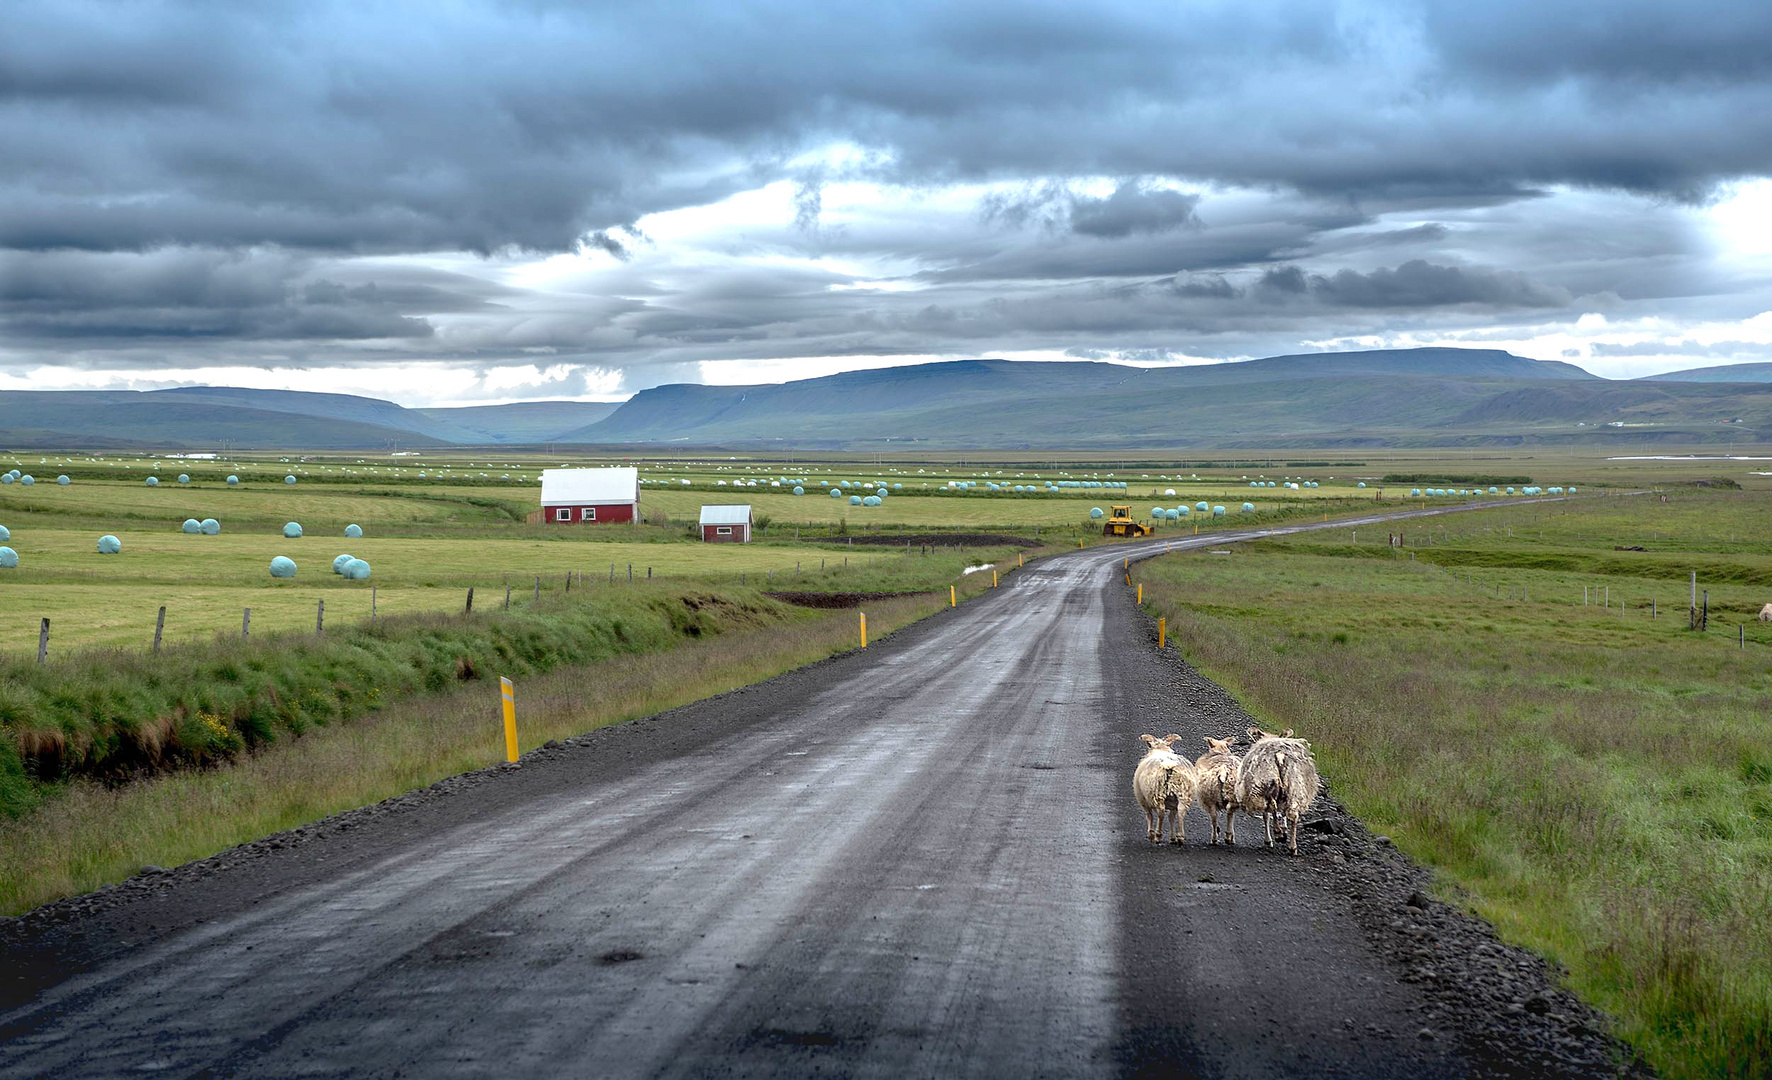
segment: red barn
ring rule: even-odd
[[[701,508],[700,523],[703,541],[709,542],[749,543],[751,537],[752,517],[750,505],[705,505]]]
[[[563,524],[625,522],[634,521],[638,515],[639,490],[637,468],[631,467],[562,469],[543,470],[541,497],[544,522]]]

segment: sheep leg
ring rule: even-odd
[[[1208,812],[1211,820],[1211,830],[1212,834],[1210,843],[1213,845],[1218,845],[1220,834],[1218,812],[1215,808]]]
[[[1274,827],[1273,816],[1270,810],[1263,810],[1263,816],[1264,828],[1266,836],[1266,846],[1270,848],[1275,846],[1273,831]]]
[[[1229,846],[1235,846],[1234,825],[1234,815],[1236,811],[1235,805],[1226,808],[1226,836],[1225,843]]]
[[[1185,809],[1180,800],[1176,797],[1171,830],[1171,844],[1180,845],[1184,844],[1183,825],[1183,817]]]
[[[1159,841],[1158,830],[1160,826],[1156,824],[1154,816],[1155,812],[1155,808],[1146,808],[1147,824],[1147,839],[1153,842]]]
[[[1288,834],[1290,854],[1299,855],[1298,842],[1299,821],[1297,815],[1293,814],[1288,816]]]

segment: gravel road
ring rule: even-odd
[[[1426,896],[1426,875],[1343,812],[1327,790],[1296,859],[1262,848],[1248,825],[1237,849],[1210,848],[1204,815],[1189,814],[1185,847],[1151,846],[1129,788],[1140,733],[1180,732],[1190,753],[1249,722],[1232,699],[1155,641],[1120,580],[1120,558],[1256,536],[1224,533],[1091,549],[1030,564],[997,591],[849,654],[689,707],[539,749],[522,759],[32,913],[0,930],[0,1076],[916,1076],[1632,1076],[1594,1014],[1552,984],[1540,960],[1499,943],[1488,926]]]

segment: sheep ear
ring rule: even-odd
[[[1288,738],[1292,738],[1294,735],[1294,729],[1290,728],[1285,728],[1283,737]]]
[[[1170,747],[1182,737],[1178,734],[1171,734],[1158,741],[1166,747]]]
[[[1155,737],[1147,733],[1148,734],[1142,734],[1139,738],[1148,745],[1153,747],[1158,743]]]

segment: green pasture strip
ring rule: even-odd
[[[15,818],[0,818],[0,912],[17,914],[43,903],[120,881],[147,864],[172,866],[503,760],[496,676],[515,679],[519,737],[522,749],[685,704],[756,682],[855,646],[857,613],[788,611],[747,592],[719,594],[691,612],[661,588],[638,618],[623,604],[624,648],[605,636],[600,660],[570,663],[540,675],[519,656],[476,658],[474,678],[463,682],[447,670],[440,689],[395,701],[386,700],[387,673],[373,676],[384,689],[384,703],[348,722],[338,719],[227,757],[214,768],[180,770],[120,785],[73,779]],[[946,607],[946,595],[869,602],[870,641]],[[600,625],[613,631],[614,609],[604,609]],[[324,688],[310,685],[295,691],[297,701]],[[705,630],[699,637],[687,632],[697,618]]]
[[[1560,515],[1558,559],[1596,559],[1575,569],[1544,565],[1538,543],[1510,543],[1500,516],[1460,515],[1453,547],[1388,549],[1384,528],[1338,547],[1322,534],[1236,548],[1229,557],[1190,553],[1153,560],[1141,574],[1148,608],[1168,618],[1171,637],[1189,660],[1223,683],[1270,727],[1293,727],[1309,739],[1334,789],[1364,821],[1439,873],[1444,892],[1566,968],[1570,985],[1618,1020],[1618,1030],[1669,1077],[1762,1076],[1772,1071],[1772,726],[1772,630],[1741,615],[1764,586],[1725,583],[1712,589],[1713,624],[1705,634],[1687,629],[1685,588],[1657,573],[1632,577],[1613,562],[1609,534],[1634,520],[1625,500],[1600,500]],[[1709,495],[1635,510],[1666,515],[1657,527],[1699,535],[1740,504]],[[1433,564],[1444,553],[1512,553],[1512,562]],[[1634,604],[1647,595],[1662,600],[1659,619]],[[1612,591],[1611,608],[1593,599],[1594,586]],[[1570,545],[1580,535],[1597,537],[1585,551]]]

